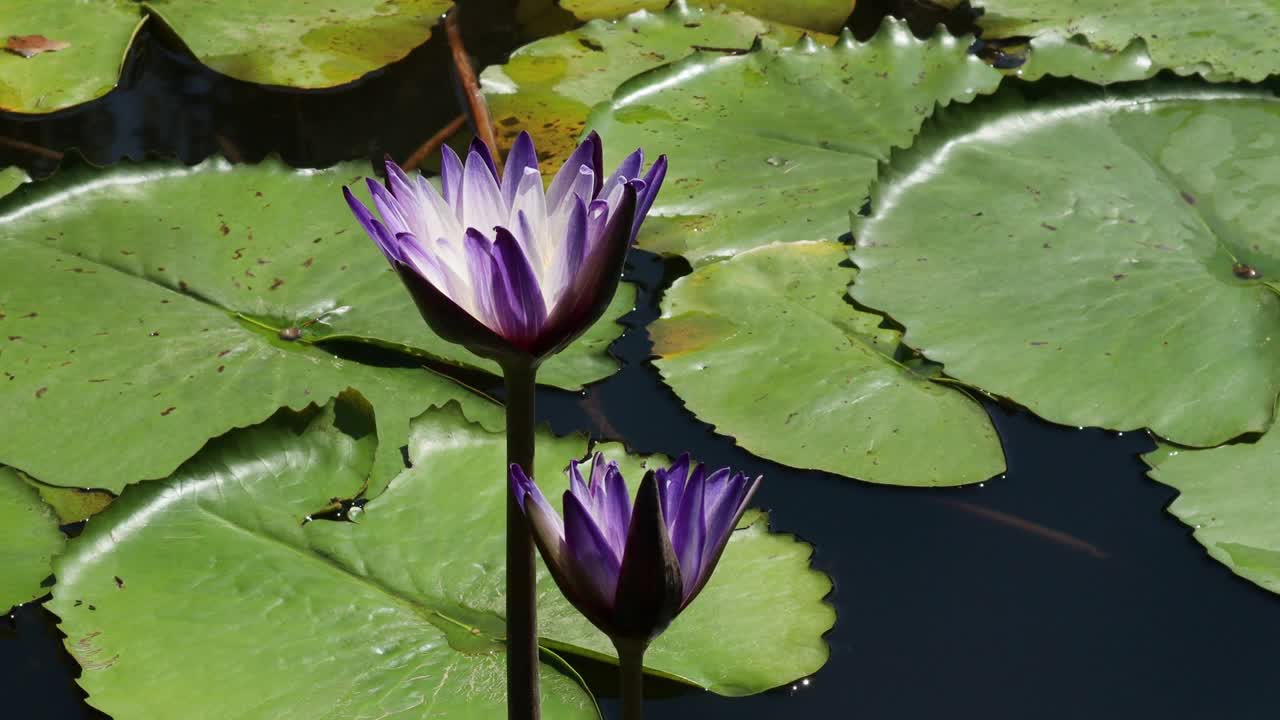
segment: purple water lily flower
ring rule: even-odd
[[[612,175],[604,176],[600,138],[593,132],[578,146],[545,191],[533,142],[526,132],[517,137],[500,178],[487,146],[475,140],[464,164],[447,145],[442,148],[441,193],[421,176],[412,178],[388,160],[386,187],[369,178],[367,182],[379,220],[345,187],[343,192],[354,214],[408,287],[423,317],[438,335],[498,361],[517,353],[540,359],[567,345],[600,317],[616,290],[625,257],[665,177],[667,163],[664,155],[641,177],[644,159],[640,149],[624,159]]]
[[[531,479],[516,465],[510,466],[509,477],[516,499],[530,523],[537,544],[552,575],[566,598],[587,618],[615,641],[648,644],[696,597],[708,581],[736,525],[760,481],[725,468],[709,473],[701,463],[691,469],[689,455],[683,455],[668,468],[645,473],[633,507],[626,483],[616,463],[595,454],[588,482],[584,480],[575,461],[569,468],[570,489],[563,494],[564,522]]]

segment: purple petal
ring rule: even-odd
[[[570,462],[568,472],[570,487],[570,491],[585,502],[589,499],[589,490],[584,480],[578,467],[581,463],[575,460]]]
[[[525,181],[526,175],[537,174],[539,169],[533,140],[527,132],[522,131],[517,137],[508,155],[502,178],[502,195],[508,207],[513,207],[517,191],[521,183]]]
[[[573,564],[577,577],[584,581],[582,585],[591,588],[606,607],[612,606],[620,567],[620,560],[580,499],[571,492],[564,492],[564,506],[565,547],[568,552],[568,561]]]
[[[703,554],[707,532],[706,517],[704,513],[705,489],[705,469],[700,463],[692,472],[676,509],[676,515],[673,522],[669,519],[673,549],[679,561],[685,593],[691,592],[701,574]]]
[[[562,203],[570,189],[575,183],[580,172],[584,167],[592,172],[594,177],[592,192],[586,199],[593,199],[600,186],[602,158],[602,149],[598,135],[592,132],[572,153],[554,177],[547,191],[547,205],[550,213]]]
[[[393,266],[400,261],[400,253],[394,238],[381,223],[374,219],[366,207],[344,185],[343,190],[344,196],[350,208],[358,221],[382,252],[387,259]]]
[[[615,188],[630,180],[638,178],[640,171],[643,166],[643,153],[642,149],[637,149],[620,163],[617,169],[604,182],[597,197],[608,197]]]
[[[553,534],[562,539],[564,535],[563,526],[560,522],[559,516],[542,493],[536,483],[526,475],[520,465],[512,463],[509,469],[509,480],[517,503],[523,512],[529,513],[528,503],[531,502],[539,507],[545,515],[554,520],[554,524],[557,531]]]
[[[518,242],[505,227],[497,227],[493,251],[497,273],[495,277],[495,306],[500,324],[504,327],[506,336],[517,346],[531,346],[546,319],[546,307],[535,274]]]
[[[461,195],[455,208],[459,210],[459,216],[464,227],[480,229],[485,232],[491,231],[494,227],[505,223],[508,216],[497,183],[481,155],[473,150],[468,156],[463,172]]]
[[[437,288],[446,294],[452,296],[452,292],[444,271],[438,258],[426,252],[413,234],[405,232],[396,234],[397,248],[401,258],[401,262],[408,265],[416,272]]]
[[[371,178],[366,178],[366,182],[372,197],[375,206],[388,230],[394,235],[412,230],[403,214],[399,202],[379,183]]]
[[[630,493],[624,478],[616,463],[610,462],[605,470],[602,485],[599,491],[603,497],[601,513],[611,542],[620,556],[623,554],[631,518],[632,507]]]
[[[468,161],[469,163],[472,155],[476,155],[482,160],[489,171],[491,176],[496,184],[499,178],[495,162],[488,146],[477,137],[474,137],[471,142],[468,149]]]
[[[688,452],[682,454],[666,469],[659,469],[655,472],[659,488],[662,511],[668,527],[671,527],[688,474],[691,460]]]
[[[492,243],[479,231],[473,228],[468,228],[464,237],[464,249],[471,293],[470,304],[479,314],[478,319],[493,331],[499,332],[494,306],[494,289],[492,283],[496,264],[492,255]]]
[[[555,288],[557,302],[562,292],[573,283],[574,278],[581,268],[586,255],[588,225],[586,207],[580,198],[574,198],[572,209],[569,215],[561,251],[559,279],[559,287]]]
[[[441,182],[443,199],[454,211],[455,217],[459,216],[457,212],[458,205],[461,195],[461,186],[463,174],[463,164],[453,149],[447,145],[442,145],[441,156]]]
[[[665,178],[667,170],[667,157],[663,154],[657,160],[643,179],[645,186],[642,192],[638,194],[636,210],[631,230],[630,242],[634,243],[642,224],[653,204]]]
[[[682,607],[687,605],[694,599],[709,580],[724,550],[732,536],[734,529],[763,478],[758,477],[753,481],[747,482],[745,475],[738,473],[727,481],[730,485],[723,498],[724,506],[716,509],[714,516],[708,511],[708,530],[706,535],[699,574],[692,586],[688,582],[684,582],[684,597]],[[731,513],[727,508],[733,508]]]

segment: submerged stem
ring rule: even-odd
[[[643,658],[647,644],[614,639],[614,644],[619,656],[619,662],[622,715],[622,720],[643,720]]]
[[[533,542],[526,520],[506,479],[507,474],[504,466],[501,480],[507,487],[506,578],[508,720],[535,720],[540,717],[539,674],[536,615],[536,574]],[[536,369],[532,362],[511,361],[504,364],[504,374],[507,427],[507,464],[519,464],[528,477],[533,477]]]

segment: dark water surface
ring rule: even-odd
[[[588,431],[643,453],[691,451],[705,461],[766,475],[756,503],[770,510],[773,529],[796,534],[816,546],[815,565],[833,577],[838,621],[830,635],[831,661],[813,677],[756,697],[727,699],[668,683],[653,683],[652,718],[980,718],[995,720],[1102,718],[1273,719],[1280,715],[1280,599],[1238,578],[1208,557],[1187,529],[1164,511],[1175,492],[1146,479],[1138,454],[1153,447],[1146,435],[1061,428],[1022,412],[988,404],[1008,455],[1008,474],[970,488],[930,490],[879,487],[819,472],[802,472],[754,458],[692,417],[646,362],[651,348],[642,327],[657,316],[658,294],[677,272],[653,256],[637,253],[628,273],[643,289],[627,333],[612,349],[625,364],[621,372],[581,394],[543,391],[538,412],[559,432]],[[296,166],[322,166],[353,157],[404,156],[458,112],[450,82],[441,70],[445,51],[438,37],[397,65],[342,93],[295,94],[231,81],[199,67],[159,31],[147,34],[129,59],[124,87],[92,105],[37,120],[0,114],[0,134],[62,152],[75,148],[98,165],[156,155],[193,163],[228,146],[250,162],[275,151]],[[0,719],[65,720],[106,717],[84,705],[74,680],[79,669],[63,649],[53,616],[39,606],[26,606],[0,622]],[[481,63],[497,61],[516,42],[510,25],[494,14],[484,27],[464,26]],[[581,668],[612,717],[613,668],[585,661]],[[57,162],[0,145],[0,164],[20,164],[39,176],[53,172]]]

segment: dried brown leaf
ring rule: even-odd
[[[62,50],[71,46],[70,42],[49,39],[41,35],[12,36],[9,37],[5,47],[9,52],[29,58],[41,53]]]

